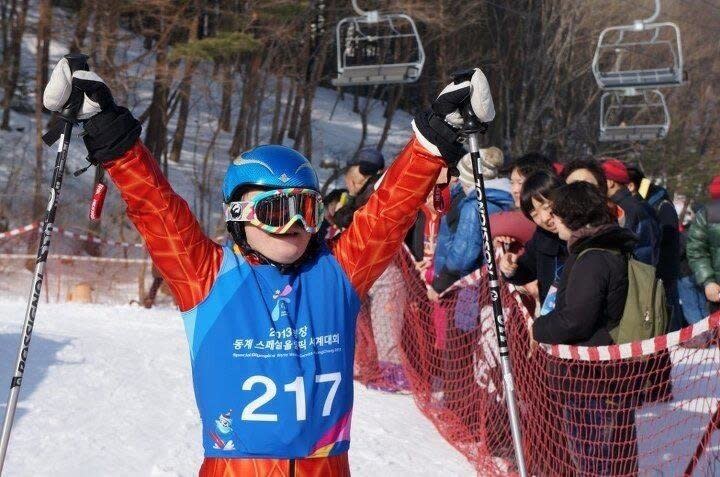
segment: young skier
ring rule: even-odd
[[[79,117],[83,121],[90,162],[105,167],[127,205],[127,213],[142,236],[157,269],[170,286],[183,317],[189,343],[195,396],[201,419],[205,459],[200,470],[200,476],[349,476],[348,452],[353,395],[353,367],[356,317],[364,294],[389,263],[444,166],[455,163],[464,153],[457,134],[463,120],[458,110],[469,102],[481,122],[493,120],[494,111],[487,81],[478,68],[443,90],[430,109],[413,120],[414,137],[403,149],[365,206],[358,210],[349,229],[329,248],[316,234],[323,217],[318,180],[309,161],[293,149],[276,145],[260,146],[241,154],[228,167],[222,190],[227,227],[234,240],[233,247],[222,247],[205,236],[185,201],[175,193],[139,137],[141,126],[127,109],[116,106],[108,88],[94,72],[81,71],[72,74],[65,59],[56,64],[43,100],[49,110],[60,111],[74,87],[85,93]]]

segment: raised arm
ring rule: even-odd
[[[169,285],[181,310],[188,310],[206,297],[220,267],[222,256],[222,249],[205,236],[185,201],[174,192],[160,170],[156,160],[139,140],[141,125],[126,108],[117,106],[108,87],[98,75],[90,71],[71,71],[67,59],[61,59],[55,67],[43,96],[44,107],[53,111],[61,111],[69,99],[71,90],[83,91],[83,101],[77,118],[84,122],[84,141],[88,151],[88,159],[93,165],[106,168],[127,205],[127,212],[143,238],[156,267]]]
[[[356,212],[351,225],[334,244],[333,252],[350,279],[357,293],[362,296],[368,291],[372,284],[385,270],[417,216],[417,212],[434,185],[441,170],[445,164],[441,157],[435,156],[425,149],[417,140],[413,138],[405,147],[381,180],[379,185],[366,204]]]
[[[379,185],[365,206],[355,213],[352,224],[336,243],[333,251],[360,296],[364,295],[388,265],[410,226],[416,219],[416,211],[423,204],[444,165],[455,165],[464,153],[459,132],[464,124],[460,110],[468,104],[482,123],[492,121],[495,113],[488,82],[481,70],[475,69],[455,75],[455,81],[444,88],[432,104],[431,109],[416,115],[412,123],[415,136],[406,146],[381,180]]]
[[[185,200],[173,191],[148,149],[138,140],[130,149],[117,159],[104,164],[127,206],[127,214],[143,238],[154,263],[170,287],[177,303],[182,311],[190,310],[207,296],[219,270],[222,258],[221,247],[206,237]]]

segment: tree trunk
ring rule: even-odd
[[[400,85],[390,90],[390,96],[388,100],[385,116],[386,118],[382,133],[377,145],[377,149],[381,151],[388,137],[392,124],[393,119],[399,103],[404,91],[404,85]]]
[[[252,133],[248,119],[249,119],[256,90],[256,85],[261,59],[260,55],[253,55],[247,67],[242,90],[242,97],[232,143],[229,152],[231,158],[235,157],[248,147]]]
[[[282,115],[281,126],[278,135],[278,144],[282,144],[284,140],[289,123],[289,121],[291,114],[291,108],[294,102],[294,98],[297,93],[297,83],[295,80],[291,80],[290,88],[288,94],[285,106],[284,114]]]
[[[9,16],[9,4],[8,0],[0,0],[0,32],[1,42],[2,51],[5,52],[8,48],[8,36],[10,19]],[[4,63],[0,68],[4,69]]]
[[[145,139],[145,144],[158,162],[162,162],[162,157],[166,150],[167,118],[167,114],[169,87],[167,48],[167,43],[158,46],[156,58],[155,75],[153,87],[153,94],[151,102]]]
[[[10,48],[8,53],[9,61],[3,61],[6,68],[8,68],[4,84],[4,95],[2,103],[3,113],[0,129],[9,130],[10,114],[10,108],[15,91],[18,82],[20,70],[20,63],[22,48],[22,37],[25,30],[28,5],[28,0],[22,0],[19,12],[14,9],[10,14],[16,18],[12,28]],[[17,6],[13,1],[13,7]]]
[[[170,156],[170,160],[174,162],[179,162],[186,131],[188,117],[193,75],[196,65],[193,60],[186,59],[185,62],[183,75],[179,89],[180,101],[180,109],[176,129],[173,136],[172,148]],[[196,0],[193,19],[189,27],[189,34],[188,41],[191,42],[197,39],[197,34],[201,17],[203,12],[199,5],[200,1]]]
[[[300,107],[304,98],[305,80],[297,80],[296,87],[293,103],[292,111],[290,115],[290,120],[288,132],[287,134],[288,138],[293,139],[297,141],[298,136],[297,134],[299,123]]]
[[[95,0],[85,0],[83,3],[78,12],[73,39],[70,46],[70,53],[79,53],[83,48],[84,42],[87,34],[90,18],[94,10],[95,4]]]
[[[223,64],[221,67],[222,81],[222,95],[220,116],[219,120],[221,129],[224,131],[229,132],[231,128],[232,93],[233,91],[233,65],[231,64]]]
[[[39,4],[39,13],[36,42],[38,55],[36,55],[35,114],[36,135],[35,142],[36,159],[34,171],[34,188],[32,216],[36,219],[41,217],[45,206],[42,191],[42,187],[44,164],[44,150],[42,138],[43,110],[43,90],[47,82],[49,45],[51,38],[52,11],[51,0],[41,0]]]
[[[270,144],[281,144],[280,131],[280,116],[282,109],[283,86],[284,81],[282,76],[278,75],[275,78],[275,99],[273,112],[272,125],[270,139]]]

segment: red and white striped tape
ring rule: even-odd
[[[591,347],[563,345],[554,345],[540,344],[547,353],[558,358],[587,361],[605,361],[631,358],[650,355],[685,342],[703,333],[720,327],[720,313],[716,313],[697,323],[671,333],[641,341],[617,345]]]
[[[58,226],[53,226],[53,232],[58,232],[65,236],[83,241],[107,245],[114,246],[129,247],[144,248],[144,243],[134,243],[120,242],[112,240],[106,240],[87,234],[83,234],[70,231]],[[0,240],[20,235],[39,228],[39,223],[36,222],[31,224],[8,231],[0,234]]]
[[[103,257],[83,256],[67,255],[55,255],[51,254],[47,256],[49,260],[78,261],[91,262],[114,263],[135,263],[139,264],[146,263],[150,263],[150,259],[132,259]],[[0,254],[0,260],[5,259],[23,260],[26,259],[36,259],[37,255],[25,254]]]
[[[87,242],[107,245],[112,246],[143,248],[145,247],[144,243],[135,243],[121,242],[105,239],[101,239],[92,235],[73,232],[58,226],[53,226],[53,232],[59,232],[64,236]],[[11,230],[6,232],[0,233],[0,240],[20,235],[39,228],[39,223],[36,222],[31,224]],[[213,240],[221,244],[226,238],[225,236],[218,236]]]
[[[38,227],[38,223],[33,223],[28,225],[5,232],[0,233],[0,240],[11,237],[23,234],[33,230]]]
[[[112,240],[106,240],[87,234],[83,234],[70,231],[58,226],[54,226],[52,231],[56,231],[67,237],[73,238],[82,241],[113,246],[128,247],[144,248],[144,243],[137,243],[119,242]]]

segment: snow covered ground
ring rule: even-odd
[[[147,310],[130,306],[112,306],[41,303],[38,314],[4,476],[162,476],[195,475],[202,459],[199,420],[193,398],[187,346],[178,312],[170,308]],[[386,394],[357,385],[350,457],[353,476],[454,476],[475,475],[472,466],[444,440],[416,408],[410,396]],[[0,303],[0,411],[4,412],[7,398],[5,385],[10,381],[25,309],[24,300],[3,298]]]

